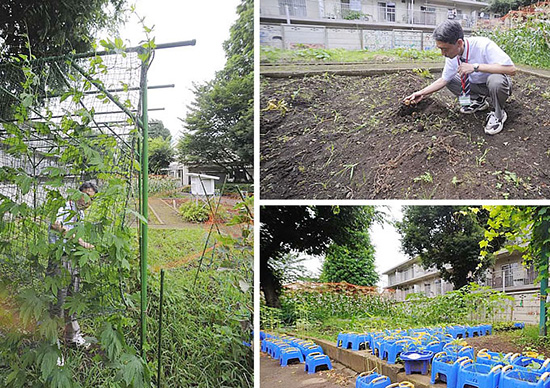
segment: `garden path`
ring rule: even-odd
[[[304,371],[304,364],[291,364],[286,367],[280,367],[277,360],[273,359],[264,353],[260,353],[260,388],[286,388],[291,387],[299,388],[303,387],[330,388],[355,387],[355,379],[357,374],[353,371],[332,360],[333,368],[331,371],[321,371],[314,374],[309,374]]]
[[[156,218],[156,223],[154,219],[153,219],[149,226],[152,228],[179,229],[189,227],[194,224],[184,222],[181,217],[173,206],[169,204],[168,200],[160,198],[149,198],[149,202],[150,216],[152,218]]]

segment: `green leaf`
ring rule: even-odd
[[[144,388],[148,386],[149,382],[149,375],[148,370],[142,359],[135,355],[129,354],[123,354],[121,357],[121,361],[123,365],[122,370],[122,375],[124,380],[127,385],[136,388]]]
[[[25,195],[30,191],[31,185],[33,182],[33,178],[25,174],[22,174],[15,177],[15,181],[18,185],[21,191],[21,195]]]
[[[50,388],[72,388],[73,386],[72,381],[72,377],[69,370],[65,368],[55,368],[53,372],[51,381]]]
[[[80,293],[75,294],[75,295],[67,297],[65,302],[64,304],[64,308],[68,308],[69,310],[69,314],[73,314],[75,313],[78,315],[82,313],[83,312],[88,310],[88,306],[85,300],[85,297]]]
[[[21,317],[25,325],[29,323],[32,317],[37,321],[38,321],[46,309],[46,304],[42,297],[38,296],[35,290],[31,289],[27,289],[20,294],[20,298],[22,302],[20,309]]]
[[[44,349],[44,353],[39,356],[39,359],[42,359],[40,364],[42,377],[43,380],[47,380],[57,366],[57,360],[60,354],[58,350],[53,346],[49,346]]]
[[[32,105],[33,99],[33,95],[26,93],[22,93],[21,96],[22,101],[22,105],[26,108],[27,108]]]
[[[123,337],[118,331],[113,329],[111,323],[107,322],[104,326],[102,331],[100,335],[100,340],[102,347],[107,353],[109,360],[113,360],[118,357],[123,347]]]
[[[149,223],[148,222],[141,214],[129,208],[127,208],[126,211],[127,214],[130,214],[134,216],[139,219],[139,220],[145,224]]]

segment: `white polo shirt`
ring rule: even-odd
[[[509,65],[513,65],[513,63],[508,55],[493,41],[485,37],[470,37],[465,40],[464,50],[462,57],[467,59],[468,63]],[[448,82],[454,78],[458,71],[459,62],[457,57],[451,58],[446,58],[446,60],[442,75],[443,79]],[[470,83],[481,84],[486,83],[490,73],[476,72],[470,74]]]
[[[77,223],[84,219],[84,212],[78,209],[74,201],[67,201],[64,207],[59,208],[56,218],[55,222],[63,226],[67,231],[72,229],[76,227]],[[53,244],[58,240],[59,234],[54,232],[50,226],[49,242]]]

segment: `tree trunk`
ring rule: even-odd
[[[272,272],[270,267],[267,264],[267,260],[260,259],[260,287],[264,294],[265,299],[267,307],[281,308],[279,297],[279,289],[280,287],[277,280]]]

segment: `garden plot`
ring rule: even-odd
[[[494,136],[484,135],[485,112],[468,115],[460,114],[456,98],[445,89],[431,96],[415,107],[406,107],[401,102],[404,97],[430,83],[441,75],[417,70],[376,76],[339,76],[327,74],[295,78],[263,78],[261,86],[261,196],[266,199],[287,198],[314,198],[369,199],[400,198],[499,199],[548,198],[550,194],[550,117],[547,113],[550,107],[550,80],[520,73],[513,78],[513,94],[505,106],[508,116],[503,132]]]

